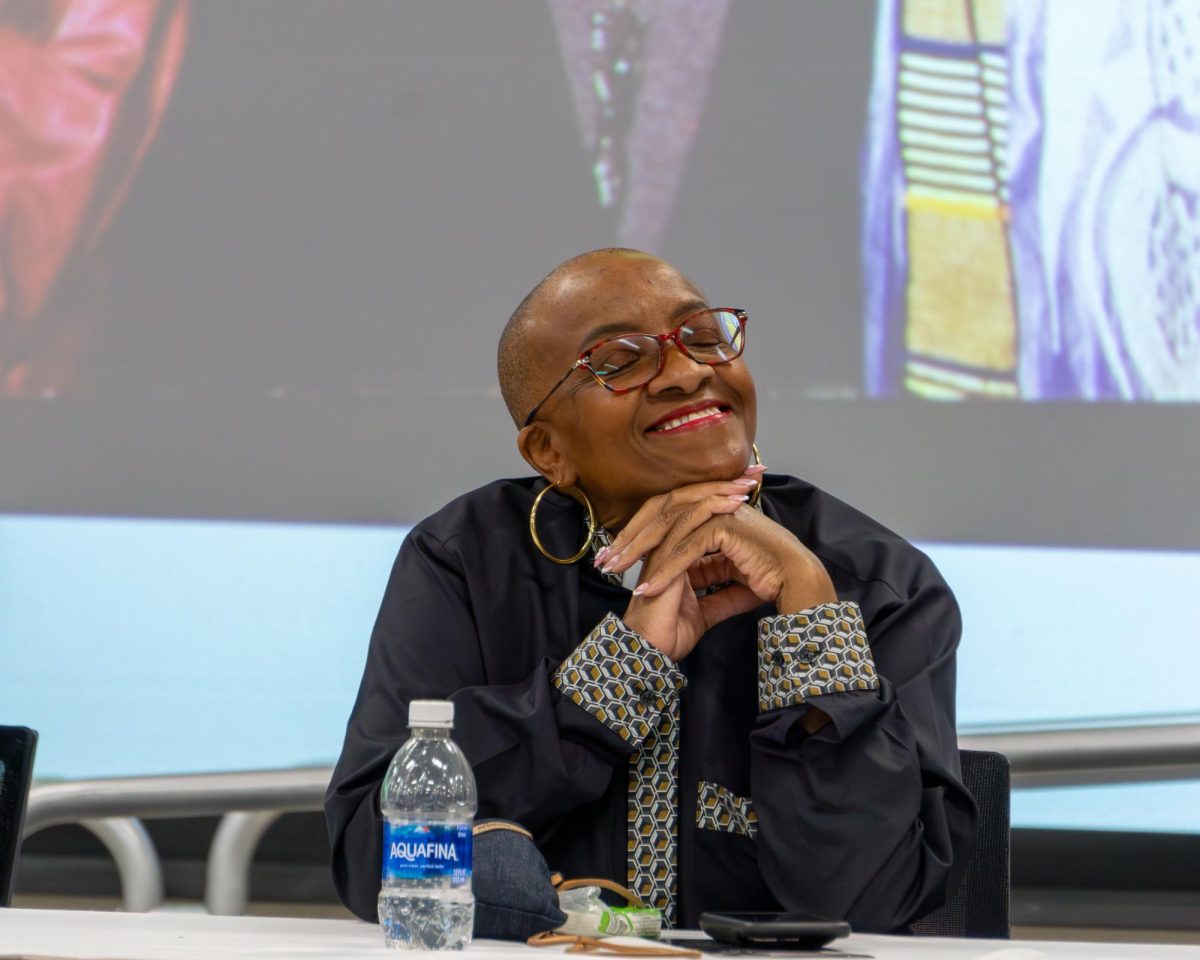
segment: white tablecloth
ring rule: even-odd
[[[249,917],[223,917],[173,912],[142,914],[50,910],[0,909],[0,958],[68,958],[72,960],[195,960],[297,958],[320,958],[324,960],[356,960],[401,956],[385,949],[379,927],[355,921]],[[961,940],[856,935],[831,944],[837,950],[887,960],[1033,960],[1060,958],[1087,958],[1091,960],[1197,960],[1200,948],[1191,946]],[[529,960],[540,956],[550,959],[562,953],[560,948],[536,948],[496,941],[480,941],[458,956],[488,960]]]

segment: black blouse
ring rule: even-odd
[[[847,920],[859,931],[895,931],[945,902],[964,865],[974,825],[974,804],[960,782],[954,715],[955,653],[962,625],[953,595],[929,560],[904,540],[823,491],[793,477],[767,476],[761,503],[765,514],[788,528],[822,560],[842,601],[858,604],[878,679],[872,689],[822,693],[819,706],[833,721],[811,736],[803,730],[804,697],[782,707],[761,704],[758,620],[776,612],[768,606],[717,625],[678,666],[687,682],[678,696],[677,815],[677,922],[694,928],[701,910],[787,910]],[[380,783],[392,756],[407,737],[407,704],[414,698],[450,698],[456,703],[455,737],[476,772],[481,816],[509,818],[529,827],[552,869],[570,876],[604,876],[626,884],[630,763],[639,747],[566,695],[559,670],[601,622],[624,613],[630,594],[595,571],[587,561],[564,568],[541,557],[528,538],[528,512],[541,479],[500,480],[457,499],[413,529],[399,552],[371,641],[364,675],[326,801],[335,885],[347,907],[364,919],[374,920],[381,865]],[[540,535],[550,552],[567,556],[580,546],[582,510],[569,497],[546,496],[538,516]],[[705,808],[728,801],[731,817],[704,816]]]

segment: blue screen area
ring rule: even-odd
[[[922,544],[953,589],[963,611],[964,629],[958,664],[958,720],[961,733],[1024,726],[1136,722],[1154,718],[1184,722],[1200,717],[1200,554],[1181,552]]]
[[[4,670],[0,685],[0,721],[22,723],[39,729],[37,777],[79,777],[264,768],[330,763],[337,756],[365,658],[367,642],[392,561],[406,531],[397,528],[101,519],[0,518],[0,625]]]
[[[37,779],[249,769],[332,763],[338,753],[384,585],[406,528],[0,516],[0,722],[26,724],[40,730]],[[1178,553],[923,544],[958,595],[966,626],[959,659],[959,725],[963,733],[1023,727],[1196,719],[1200,714],[1200,652],[1195,625],[1200,623],[1200,555]],[[1170,783],[1016,791],[1015,825],[1200,832],[1200,783]],[[1132,655],[1149,649],[1162,670],[1134,665]]]

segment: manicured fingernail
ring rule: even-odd
[[[603,573],[609,573],[619,562],[621,558],[621,553],[616,553],[609,557],[601,569]]]
[[[644,595],[648,588],[649,584],[647,583],[642,583],[635,588],[632,592],[634,596],[640,597]]]
[[[730,495],[726,498],[735,502],[747,502],[750,498],[746,495]]]
[[[762,464],[753,464],[755,465],[748,466],[745,471],[746,474],[760,474],[766,471],[767,469],[766,465]]]
[[[742,477],[732,481],[735,485],[751,487],[756,486],[758,481],[752,478],[746,477]]]
[[[604,561],[610,549],[608,546],[601,548],[597,553],[594,562],[594,567],[599,567]]]

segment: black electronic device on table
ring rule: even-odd
[[[843,921],[816,920],[803,914],[772,912],[713,912],[700,913],[699,928],[715,940],[746,947],[789,948],[804,950],[815,950],[838,938],[848,936],[851,932],[850,925]]]

